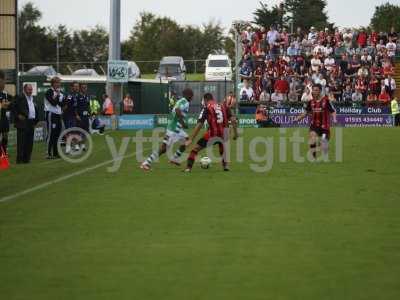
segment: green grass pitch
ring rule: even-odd
[[[34,187],[39,189],[0,203],[0,298],[6,300],[136,299],[140,300],[155,299],[187,300],[198,299],[272,299],[343,300],[370,299],[389,300],[400,299],[400,141],[398,129],[344,129],[343,163],[319,163],[280,163],[276,153],[273,169],[267,173],[255,173],[248,168],[251,163],[246,150],[243,163],[232,163],[231,173],[223,173],[219,165],[213,164],[210,170],[202,170],[197,164],[192,174],[186,174],[162,160],[151,173],[142,173],[133,157],[125,159],[117,173],[107,173],[107,164],[99,165],[111,159],[104,137],[96,136],[93,156],[83,163],[75,165],[60,161],[44,161],[44,145],[35,145],[33,163],[28,166],[14,166],[8,171],[0,173],[0,199]],[[281,135],[276,129],[244,129],[245,146],[254,136],[274,137],[276,142]],[[118,142],[125,136],[133,136],[134,132],[112,132],[111,136]],[[127,154],[135,153],[135,145],[130,143]],[[75,175],[55,181],[69,174]]]

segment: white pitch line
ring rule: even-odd
[[[20,197],[36,191],[40,190],[49,186],[55,184],[62,182],[74,177],[79,176],[107,165],[112,163],[116,160],[113,159],[84,169],[61,177],[57,179],[44,183],[34,187],[15,194],[1,198],[0,199],[0,203],[8,202]],[[137,153],[132,154],[124,156],[123,159],[134,157]]]

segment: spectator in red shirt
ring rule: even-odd
[[[381,92],[378,98],[381,104],[385,106],[389,104],[390,100],[390,96],[387,92],[385,88],[384,87],[381,91]]]
[[[365,47],[367,43],[368,36],[366,32],[363,30],[362,29],[358,36],[357,41],[358,44],[360,48],[365,48]]]
[[[379,94],[380,84],[378,80],[375,75],[372,75],[369,83],[368,90],[373,93],[373,94],[377,96]]]
[[[383,69],[378,66],[376,62],[375,62],[372,67],[371,66],[370,73],[371,75],[375,75],[377,77],[381,77],[383,74]]]
[[[378,43],[378,38],[379,40],[378,33],[375,31],[374,30],[371,34],[370,40],[371,38],[371,43],[375,45]]]
[[[286,94],[288,93],[289,89],[289,84],[287,80],[285,80],[284,76],[281,76],[275,83],[274,88],[277,93]]]
[[[395,75],[394,69],[392,65],[390,64],[386,64],[383,69],[383,74],[385,77],[390,75],[393,76]]]

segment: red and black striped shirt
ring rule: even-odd
[[[225,128],[229,127],[229,120],[231,116],[230,109],[225,104],[219,104],[214,100],[208,102],[201,112],[199,118],[198,122],[205,123],[207,120],[208,128],[208,133],[210,137],[223,137]]]
[[[306,111],[310,114],[311,114],[311,127],[318,128],[320,128],[329,130],[330,128],[331,113],[332,113],[336,112],[333,106],[329,100],[328,97],[324,97],[319,101],[313,99],[307,103]]]

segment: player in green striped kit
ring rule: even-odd
[[[182,143],[170,161],[170,163],[180,166],[179,159],[185,151],[186,147],[185,143],[189,138],[188,134],[183,130],[188,128],[187,123],[186,117],[189,111],[190,102],[193,98],[193,91],[190,89],[185,89],[183,92],[183,98],[177,101],[174,108],[171,113],[170,118],[168,122],[167,131],[163,141],[158,151],[156,151],[149,156],[141,165],[141,169],[147,171],[151,170],[152,163],[162,155],[166,153],[169,147],[173,146],[177,142]]]

